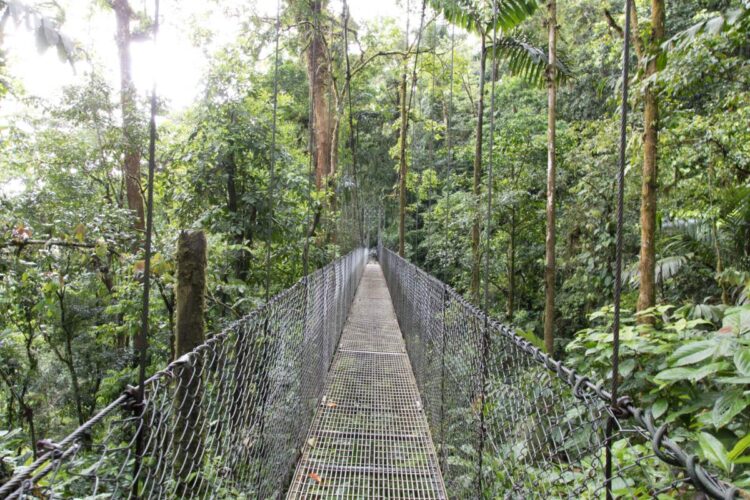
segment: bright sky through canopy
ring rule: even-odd
[[[158,44],[157,79],[159,96],[166,99],[172,109],[184,109],[195,99],[200,88],[200,80],[206,68],[209,55],[222,45],[231,41],[238,34],[240,19],[231,15],[234,7],[244,3],[237,0],[206,1],[202,0],[161,0],[162,23]],[[76,77],[70,66],[60,61],[53,49],[43,54],[37,52],[32,34],[21,28],[15,28],[10,24],[6,40],[9,57],[9,72],[21,82],[27,94],[44,98],[54,98],[64,85],[72,84]],[[119,89],[119,75],[117,51],[114,39],[115,25],[114,15],[109,9],[94,7],[92,3],[73,0],[61,0],[66,18],[62,30],[78,43],[104,70],[106,77],[115,90]],[[155,52],[151,41],[133,43],[131,48],[134,81],[142,96],[151,89]],[[361,21],[374,20],[380,17],[403,17],[404,8],[398,5],[395,0],[348,0],[353,19]],[[189,35],[192,23],[213,32],[213,38],[208,46],[197,47]],[[276,16],[276,0],[260,0],[253,5],[256,13],[269,17]],[[136,10],[146,9],[152,16],[153,0],[130,0]],[[330,3],[331,12],[340,13],[342,2],[338,0]],[[76,69],[79,74],[85,70],[87,62],[77,62]]]

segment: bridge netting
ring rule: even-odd
[[[695,455],[691,455],[666,436],[666,427],[655,425],[650,413],[637,408],[624,396],[615,406],[603,385],[584,377],[547,355],[506,326],[490,318],[448,286],[381,245],[379,255],[440,458],[443,473],[450,498],[691,498],[704,492],[715,498],[733,498],[739,491],[699,465]],[[606,425],[612,425],[611,441],[613,469],[609,481],[605,475]]]
[[[0,498],[74,497],[79,498],[277,498],[285,492],[315,409],[321,397],[326,376],[367,258],[367,251],[360,248],[309,275],[249,315],[237,321],[148,379],[145,386],[145,404],[140,408],[134,406],[134,389],[125,392],[96,416],[59,443],[48,443],[37,460],[18,471],[0,490]],[[143,432],[143,452],[136,453],[138,432]]]
[[[0,498],[281,498],[287,493],[311,423],[322,401],[327,376],[368,257],[367,249],[358,249],[306,277],[251,314],[234,323],[146,380],[144,405],[136,405],[136,391],[130,388],[85,424],[59,442],[43,441],[37,460],[17,471],[0,489]],[[419,407],[427,421],[449,498],[515,498],[694,497],[703,492],[714,498],[734,498],[739,489],[721,481],[681,447],[646,413],[624,398],[613,404],[606,389],[549,357],[507,327],[487,317],[453,289],[381,246],[377,251],[419,391]],[[605,473],[605,448],[612,449],[612,473],[608,482]],[[356,498],[331,490],[307,498]],[[362,379],[361,383],[378,384],[384,381]],[[606,440],[608,424],[613,438]]]

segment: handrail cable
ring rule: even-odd
[[[279,49],[280,33],[280,22],[281,0],[277,0],[275,26],[274,72],[273,81],[272,106],[271,146],[269,168],[269,179],[267,191],[267,218],[266,239],[265,244],[266,248],[265,257],[265,301],[269,301],[270,295],[271,267],[271,247],[273,215],[273,195],[275,176],[276,148],[278,100],[278,82],[280,51]]]

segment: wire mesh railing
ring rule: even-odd
[[[722,481],[698,463],[697,457],[688,453],[666,436],[666,427],[655,424],[650,411],[644,412],[622,397],[613,405],[609,393],[592,381],[551,358],[507,327],[489,318],[450,287],[380,245],[378,253],[420,391],[450,498],[628,498],[667,497],[698,498],[697,491],[715,498],[734,498],[740,490]],[[612,483],[605,481],[605,449],[609,445],[613,453]],[[606,441],[606,425],[613,425],[612,440]]]
[[[0,487],[0,498],[86,497],[91,498],[280,498],[290,482],[301,447],[324,386],[324,381],[367,259],[367,250],[358,249],[300,280],[296,285],[272,298],[267,304],[231,325],[147,380],[143,405],[136,405],[135,389],[128,390],[81,427],[58,443],[46,442],[34,463],[16,470],[10,480]],[[137,433],[142,432],[143,452],[136,455]]]

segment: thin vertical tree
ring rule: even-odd
[[[555,204],[556,174],[556,84],[556,52],[557,30],[556,0],[548,0],[548,17],[547,21],[548,33],[548,65],[546,71],[546,79],[548,98],[547,158],[547,192],[546,219],[547,223],[545,245],[545,301],[544,324],[544,339],[545,349],[548,354],[552,354],[554,349],[555,293],[556,263],[555,256],[556,233],[555,228],[556,219]]]

